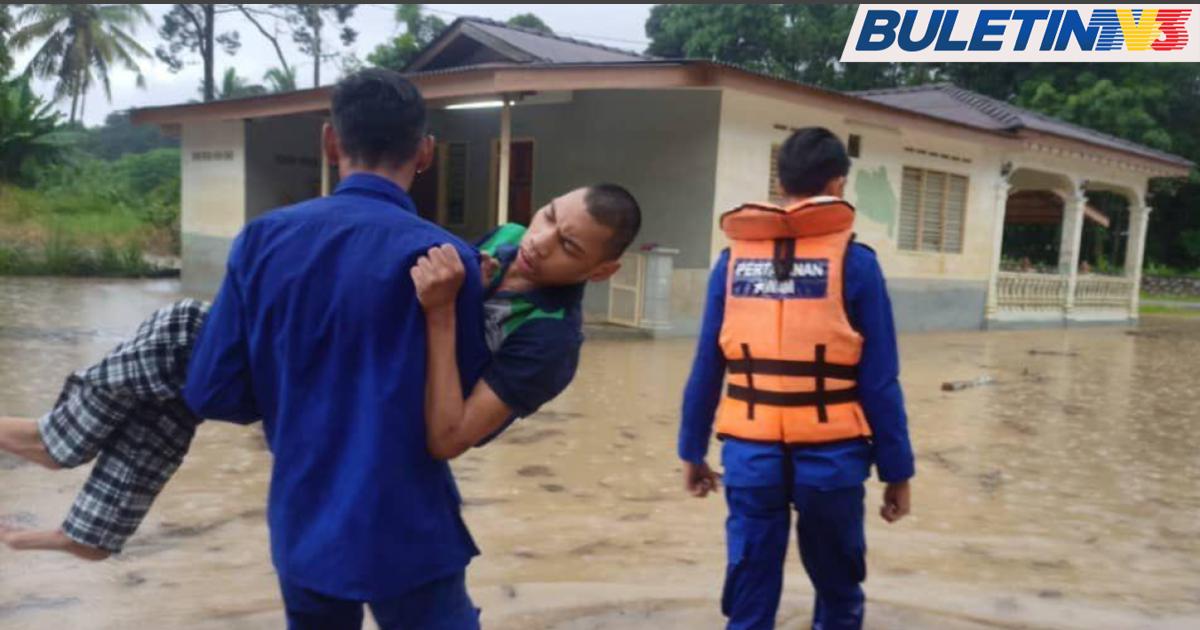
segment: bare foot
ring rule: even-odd
[[[6,451],[49,469],[61,469],[60,465],[50,456],[41,438],[36,421],[24,418],[4,417],[0,416],[0,450]]]
[[[0,524],[0,541],[13,550],[34,550],[57,551],[67,553],[88,561],[100,561],[108,558],[111,554],[103,550],[81,544],[69,538],[60,530],[28,530]]]

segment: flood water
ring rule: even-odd
[[[902,336],[903,376],[918,462],[913,516],[889,527],[873,514],[880,500],[879,483],[869,485],[869,628],[1200,628],[1200,360],[1200,319],[1149,318],[1135,331],[1111,328]],[[454,463],[466,502],[464,515],[483,552],[469,570],[472,593],[489,629],[716,628],[722,624],[718,603],[724,568],[723,497],[696,500],[683,494],[675,452],[678,401],[692,351],[692,340],[644,341],[598,336],[587,343],[576,384],[537,416],[523,420],[498,441]],[[264,509],[269,458],[257,429],[209,423],[201,427],[192,453],[122,557],[94,565],[53,554],[0,551],[0,628],[279,628],[283,619],[267,548]],[[0,414],[38,416],[53,402],[65,374],[94,360],[131,331],[149,311],[178,297],[175,283],[0,279]],[[57,525],[87,470],[51,473],[0,454],[0,519],[38,527]],[[780,628],[806,628],[812,592],[793,551],[789,561]],[[995,384],[942,393],[941,382],[985,376]]]

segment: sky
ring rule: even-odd
[[[642,51],[648,43],[643,29],[652,4],[426,4],[424,9],[449,23],[462,14],[505,20],[514,15],[533,12],[557,33],[618,48]],[[161,41],[156,31],[171,5],[145,5],[154,22],[153,26],[141,27],[135,35],[152,54],[152,58],[140,61],[146,89],[137,88],[134,73],[119,69],[110,74],[112,101],[107,102],[101,86],[94,86],[86,98],[85,121],[89,126],[102,124],[108,112],[132,108],[180,103],[199,98],[203,70],[198,55],[190,55],[191,62],[178,73],[172,73],[165,64],[153,57],[153,50]],[[218,81],[228,67],[236,67],[238,75],[260,84],[265,71],[279,64],[274,49],[252,24],[236,13],[217,16],[216,31],[239,30],[242,46],[234,56],[217,53],[214,73]],[[393,19],[394,4],[360,4],[349,24],[359,33],[356,42],[348,47],[337,46],[345,52],[354,52],[362,61],[379,44],[402,32]],[[305,88],[312,86],[312,66],[286,35],[280,39],[289,63],[297,67],[298,85]],[[336,62],[325,62],[321,69],[322,84],[334,82],[339,74]],[[34,52],[33,48],[13,54],[17,71],[23,69]],[[34,88],[43,96],[50,99],[53,83],[39,81]],[[70,101],[65,99],[57,105],[65,113],[69,111]]]

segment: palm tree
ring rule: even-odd
[[[223,75],[221,82],[216,91],[216,99],[221,100],[261,95],[267,92],[266,88],[261,85],[249,83],[245,78],[237,75],[235,68],[229,67]],[[203,94],[203,85],[200,90]]]
[[[72,102],[69,123],[83,118],[83,97],[96,80],[100,82],[107,98],[111,101],[110,70],[115,66],[121,66],[135,73],[138,87],[144,87],[144,78],[137,63],[136,58],[149,58],[149,52],[134,38],[133,33],[139,25],[152,23],[150,16],[140,4],[39,4],[27,6],[17,18],[18,29],[8,41],[15,50],[24,50],[40,40],[41,44],[26,71],[41,78],[56,79],[55,100],[70,95]]]
[[[264,74],[264,79],[270,92],[277,93],[292,91],[296,90],[296,73],[295,68],[290,67],[280,68],[276,67],[269,70]]]

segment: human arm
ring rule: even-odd
[[[427,364],[425,402],[425,415],[427,448],[433,457],[444,460],[453,459],[501,427],[512,414],[512,410],[482,378],[477,382],[469,397],[464,398],[457,351],[457,318],[455,299],[466,275],[463,262],[455,249],[448,245],[433,248],[414,265],[411,272],[418,298],[425,312],[427,340]]]
[[[715,414],[720,397],[726,362],[719,344],[719,334],[723,322],[725,291],[729,253],[727,249],[721,253],[710,276],[701,331],[691,372],[684,392],[680,430],[678,438],[678,455],[683,462],[685,487],[693,496],[702,497],[719,486],[719,477],[705,462]]]
[[[244,231],[233,243],[226,267],[226,273],[220,289],[206,317],[191,353],[183,396],[190,409],[200,417],[230,421],[241,424],[249,424],[262,417],[254,398],[251,377],[245,298],[241,275],[246,260],[248,234]]]
[[[892,309],[883,274],[874,253],[863,245],[853,245],[847,255],[847,300],[852,322],[865,338],[858,373],[860,401],[872,431],[874,455],[880,480],[887,484],[881,516],[890,523],[898,520],[908,513],[910,508],[910,490],[908,481],[915,473],[914,459],[908,432],[903,394],[899,381],[899,354]]]

